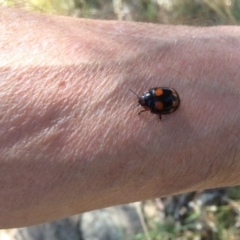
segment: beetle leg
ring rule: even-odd
[[[160,113],[159,116],[160,121],[162,118]]]
[[[140,110],[142,111],[138,112],[138,116],[139,115],[143,112],[146,112],[148,110]]]

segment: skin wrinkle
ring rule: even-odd
[[[238,149],[239,149],[240,142],[239,141],[240,138],[234,133],[231,131],[227,129],[224,129],[230,133],[230,136],[232,136],[237,139],[236,143],[234,144],[220,156],[224,156],[225,153],[227,155],[226,162],[226,169],[230,169],[228,170],[230,171],[224,172],[222,169],[218,170],[223,172],[223,176],[222,181],[220,180],[218,184],[221,185],[223,181],[224,181],[226,177],[229,178],[233,171],[237,161],[236,162],[237,153],[237,151],[239,156],[239,152],[240,153]],[[233,153],[233,157],[231,158],[231,152],[232,148],[234,150]],[[233,159],[230,162],[229,159]],[[229,153],[230,150],[230,155]]]
[[[17,123],[16,126],[16,130],[9,135],[8,133],[10,139],[13,139],[13,135],[17,143],[23,134],[24,136],[27,138],[36,132],[37,132],[37,134],[41,127],[43,130],[45,127],[44,125],[42,126],[39,121],[41,119],[46,122],[44,119],[48,119],[48,122],[51,118],[54,119],[56,119],[53,114],[56,109],[54,107],[52,108],[47,107],[48,110],[51,110],[46,112],[45,110],[40,107],[38,108],[40,112],[39,117],[39,119],[34,118],[34,122],[29,122],[29,118],[31,121],[31,113],[27,113],[27,114],[29,117],[26,119],[22,121],[21,125],[17,126]],[[22,111],[22,109],[19,109],[21,113],[21,115],[17,114],[16,112],[17,106],[11,111],[15,114],[16,114],[16,118],[15,119],[19,121],[19,116],[26,114],[24,111],[25,107]],[[30,132],[29,135],[27,135],[25,136],[26,133],[25,128],[29,128],[29,124],[32,125],[33,132]],[[2,140],[1,146],[5,146],[3,144],[5,143],[7,138],[6,139],[6,135]],[[14,124],[14,119],[9,120],[11,121],[10,124]],[[55,120],[54,120],[52,124],[54,125],[55,124]],[[19,137],[15,137],[19,134],[17,133],[20,133]],[[36,106],[32,107],[36,109]],[[23,100],[22,98],[21,102]],[[21,129],[20,131],[18,130]]]
[[[225,173],[226,169],[229,168],[227,162],[224,169],[222,169],[220,164],[218,163],[221,163],[220,158],[223,158],[225,154],[227,157],[226,161],[229,162],[229,151],[231,151],[231,149],[235,149],[236,150],[236,146],[240,144],[238,140],[235,144],[227,149],[219,153],[218,154],[214,159],[210,161],[210,158],[209,161],[211,164],[206,173],[205,179],[203,184],[200,188],[200,189],[204,189],[205,187],[204,188],[205,184],[207,187],[207,181],[213,180],[216,176],[218,176],[217,179],[216,184],[218,181],[218,183],[221,187],[221,182],[219,177],[218,174],[221,172],[225,174],[221,177],[224,178],[227,176],[231,176]],[[236,151],[235,150],[234,152],[234,156],[232,161],[230,165],[231,167],[233,164],[233,162],[236,155]],[[220,151],[222,148],[220,145],[219,147]],[[226,145],[226,142],[224,142],[223,145]],[[223,139],[228,139],[226,138],[220,138]],[[233,136],[235,135],[232,132]],[[226,130],[228,131],[227,128]],[[214,166],[214,170],[213,168]]]
[[[126,166],[127,174],[124,174],[123,179],[132,179],[132,181],[133,183],[135,179],[139,186],[137,186],[138,188],[140,187],[138,175],[137,174],[135,178],[134,176],[136,171],[142,175],[140,176],[144,176],[145,172],[144,171],[144,167],[148,165],[149,165],[146,160],[139,152],[139,151],[141,148],[141,146],[136,147],[136,146],[133,141],[133,137],[132,133],[127,130],[125,130],[119,134],[121,141],[120,143],[119,141],[119,146],[124,146],[125,142],[126,143],[130,146],[131,146],[132,156],[127,155],[122,156],[122,158],[126,159]],[[141,163],[139,167],[140,168],[136,168],[136,162],[140,162]],[[126,123],[130,120],[126,119],[125,120]],[[129,187],[131,185],[129,181],[128,182]],[[122,126],[126,126],[125,122]],[[133,155],[134,157],[134,158],[132,157]],[[136,157],[137,155],[137,159]]]
[[[52,111],[50,111],[51,113],[52,115]]]
[[[209,180],[211,180],[215,182],[217,186],[221,186],[221,182],[224,177],[225,179],[227,175],[225,174],[229,171],[226,171],[229,168],[227,163],[225,166],[225,171],[222,170],[219,165],[220,164],[218,164],[215,171],[215,175],[214,172],[209,178]],[[220,154],[216,157],[215,164],[218,162],[219,162],[220,158],[223,158],[226,153],[227,155],[228,160],[229,158],[229,151],[232,149],[229,149],[223,153],[220,156]],[[221,173],[222,176],[221,177],[219,176],[216,178],[217,173]],[[229,162],[229,161],[230,160],[226,161]]]
[[[235,160],[236,154],[236,147],[234,147],[230,149],[229,148],[229,152],[231,149],[235,150],[233,152],[233,156],[231,156],[233,157],[229,156],[231,153],[228,155],[229,159],[230,159],[229,163],[226,165],[226,169],[227,169],[226,173],[224,173],[222,178],[218,180],[218,184],[220,185],[227,179],[225,178],[229,178],[229,177],[233,171],[233,168],[236,162],[236,158]],[[226,153],[228,153],[227,151]]]

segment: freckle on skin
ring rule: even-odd
[[[60,89],[61,88],[65,88],[66,86],[66,82],[65,81],[61,81],[59,84]]]

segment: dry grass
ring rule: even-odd
[[[0,3],[2,5],[14,6],[36,11],[47,12],[53,14],[68,15],[86,18],[109,19],[113,19],[135,21],[153,22],[169,24],[205,25],[235,25],[240,23],[240,0],[156,0],[26,0],[6,0]]]

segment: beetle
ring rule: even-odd
[[[180,99],[179,95],[175,89],[166,87],[155,87],[150,89],[146,92],[140,96],[130,89],[129,90],[138,96],[138,104],[142,106],[144,109],[137,113],[139,115],[143,112],[149,111],[154,114],[158,114],[160,120],[163,116],[161,115],[170,114],[174,112],[179,108],[180,104]]]

